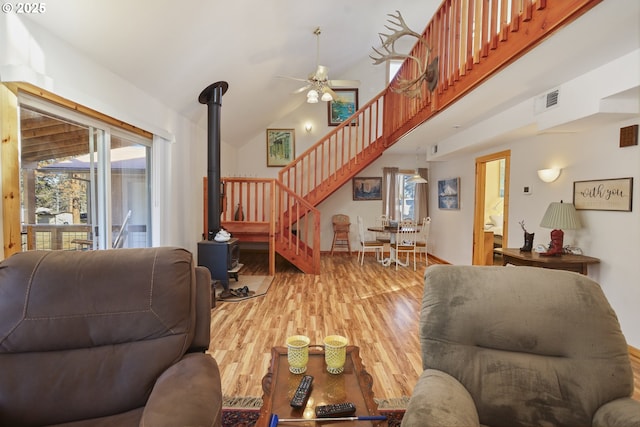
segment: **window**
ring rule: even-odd
[[[401,171],[397,174],[398,196],[398,203],[397,210],[400,214],[397,218],[404,220],[409,219],[415,221],[417,221],[415,214],[416,184],[408,181],[413,175],[413,173],[409,173],[405,171]]]
[[[20,96],[20,136],[21,219],[23,235],[23,250],[44,249],[102,249],[116,247],[145,247],[151,245],[150,213],[150,171],[151,140],[84,115],[28,95]]]
[[[393,79],[396,75],[404,61],[400,60],[390,60],[386,63],[388,64],[387,75],[387,84],[389,84]]]

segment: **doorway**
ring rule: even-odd
[[[473,257],[473,265],[486,265],[501,264],[499,256],[493,253],[495,248],[505,247],[508,241],[508,216],[509,194],[510,158],[510,149],[477,158],[476,163],[475,201],[474,212]]]

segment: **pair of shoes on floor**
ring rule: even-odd
[[[248,297],[249,295],[249,288],[246,286],[244,286],[244,287],[230,290],[231,295],[237,297]]]

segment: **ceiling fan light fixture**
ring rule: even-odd
[[[333,97],[331,95],[328,91],[322,91],[324,92],[321,98],[321,100],[326,102],[333,101]]]
[[[307,103],[317,103],[318,101],[318,93],[315,89],[311,89],[307,94]]]

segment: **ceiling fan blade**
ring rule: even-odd
[[[330,80],[327,82],[329,86],[334,87],[355,87],[359,86],[360,82],[361,81],[355,80]]]
[[[304,86],[292,92],[292,94],[298,94],[304,92],[312,87],[312,85],[310,84],[305,86]]]
[[[280,78],[285,79],[299,81],[304,82],[308,82],[308,80],[307,79],[299,78],[288,76],[276,76],[276,78]]]

